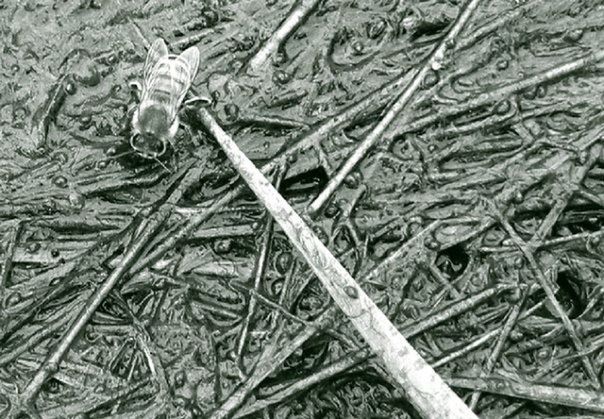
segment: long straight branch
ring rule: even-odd
[[[461,400],[420,356],[384,314],[358,285],[348,272],[286,201],[218,124],[211,114],[205,109],[200,109],[198,113],[204,126],[216,139],[241,176],[274,218],[320,280],[343,313],[347,316],[375,353],[381,360],[394,381],[398,383],[408,396],[411,402],[425,418],[471,418],[476,417]]]

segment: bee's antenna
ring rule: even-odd
[[[163,163],[156,157],[158,156],[152,156],[153,160],[154,160],[164,168],[168,173],[172,174],[173,172]]]
[[[114,160],[122,157],[128,155],[136,153],[134,152],[136,151],[131,149],[122,153],[109,156],[106,156],[108,157],[104,160]]]

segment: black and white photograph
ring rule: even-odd
[[[0,419],[604,419],[604,0],[0,0]]]

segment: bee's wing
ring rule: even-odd
[[[196,46],[192,46],[187,49],[178,56],[178,59],[184,62],[189,70],[190,71],[189,82],[188,84],[190,85],[197,73],[199,65],[200,53]]]
[[[148,103],[160,104],[166,111],[170,118],[174,118],[191,84],[191,72],[189,66],[185,64],[182,60],[170,59],[165,60],[161,60],[154,68],[149,77],[146,81],[145,88],[141,97],[141,107]]]
[[[164,40],[159,38],[154,41],[149,50],[146,59],[144,69],[144,76],[143,80],[146,81],[148,80],[151,72],[154,67],[161,58],[168,56],[169,52]]]

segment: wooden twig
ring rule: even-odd
[[[427,418],[471,418],[475,416],[455,393],[451,391],[429,365],[425,362],[384,314],[359,286],[346,270],[259,170],[240,150],[207,110],[201,108],[198,113],[204,126],[216,139],[241,176],[274,218],[326,288],[338,306],[346,315],[383,363],[390,374],[408,396],[412,404]]]
[[[600,391],[591,390],[572,387],[554,386],[544,385],[531,382],[523,382],[511,381],[508,379],[494,378],[460,378],[448,378],[447,381],[451,386],[481,391],[518,398],[572,407],[602,413],[604,413],[604,394]]]
[[[327,201],[367,152],[377,144],[388,127],[405,107],[422,84],[426,76],[433,69],[438,71],[443,64],[447,50],[452,48],[459,34],[478,6],[480,0],[470,0],[463,8],[457,20],[448,33],[426,61],[423,66],[418,69],[412,80],[379,122],[348,158],[338,171],[329,181],[325,188],[309,206],[308,210],[310,214],[316,213]]]
[[[596,144],[591,151],[590,156],[586,162],[578,168],[572,171],[567,182],[567,186],[556,199],[554,204],[534,235],[527,244],[531,249],[535,249],[541,246],[544,241],[550,234],[557,221],[573,196],[579,189],[591,167],[595,164],[601,153],[602,147]]]
[[[475,97],[459,104],[448,107],[442,110],[442,112],[434,113],[407,123],[395,124],[385,135],[387,138],[400,136],[405,133],[417,131],[449,117],[461,114],[469,111],[504,99],[513,94],[521,91],[550,81],[564,76],[596,63],[604,59],[604,50],[598,50],[589,53],[582,57],[574,60],[555,65],[551,68],[490,91],[482,93]]]
[[[513,306],[506,320],[502,329],[497,329],[498,334],[495,346],[490,353],[485,366],[483,370],[485,374],[490,374],[495,366],[504,348],[504,346],[508,339],[509,335],[520,316],[520,310],[524,300],[524,298]],[[474,411],[481,393],[477,391],[472,394],[469,405]]]
[[[243,373],[247,373],[243,360],[243,353],[247,338],[249,326],[253,317],[256,312],[257,297],[256,296],[259,290],[261,282],[264,277],[266,268],[266,264],[271,247],[271,242],[273,241],[274,219],[267,213],[267,219],[260,249],[257,256],[254,271],[253,293],[249,293],[249,300],[247,308],[247,312],[242,324],[237,344],[237,356],[239,360],[239,365],[240,369]],[[283,173],[279,173],[275,185],[277,189],[282,181]]]
[[[144,231],[138,235],[116,267],[100,286],[91,294],[86,303],[52,352],[48,355],[43,364],[22,392],[19,403],[15,406],[11,406],[11,411],[9,417],[16,417],[21,409],[28,408],[46,380],[57,370],[62,359],[73,343],[78,335],[90,319],[96,310],[117,283],[133,264],[136,258],[171,214],[175,205],[189,187],[200,179],[204,172],[203,164],[189,169],[184,178],[167,200],[150,218]]]
[[[319,0],[300,0],[296,6],[291,11],[287,17],[275,31],[266,41],[262,47],[257,51],[249,62],[248,66],[252,72],[256,72],[262,68],[273,54],[279,49],[282,44],[297,28],[307,17],[319,2]]]
[[[4,259],[2,265],[0,265],[0,297],[5,293],[7,284],[10,277],[12,268],[13,258],[15,254],[16,245],[20,232],[22,224],[21,221],[17,221],[11,228],[7,242],[8,244],[5,250],[4,255]]]
[[[575,327],[562,306],[555,296],[555,292],[549,279],[545,275],[539,266],[533,255],[533,250],[517,233],[510,224],[507,219],[498,208],[492,206],[495,214],[502,226],[515,244],[519,248],[526,258],[533,273],[537,279],[547,298],[562,322],[573,343],[576,350],[579,354],[584,351],[584,347]],[[599,381],[593,365],[591,361],[588,357],[583,355],[581,358],[583,365],[595,388],[600,388]]]
[[[294,384],[265,398],[257,400],[251,405],[238,411],[235,417],[242,417],[257,411],[268,406],[279,402],[309,388],[311,386],[326,380],[374,357],[368,348],[363,348],[359,351],[347,355],[341,359],[327,366],[310,376],[300,380]],[[408,339],[418,335],[452,318],[470,310],[502,291],[509,289],[504,286],[491,288],[455,303],[447,309],[433,313],[414,324],[404,328],[402,332]],[[478,342],[482,344],[498,335],[501,331],[497,329],[485,334]],[[432,367],[440,366],[452,358],[438,360]],[[457,352],[457,357],[461,353],[469,353],[466,347],[464,352]],[[328,318],[322,315],[322,319]]]
[[[69,76],[64,73],[51,88],[46,101],[34,114],[32,121],[32,132],[34,149],[41,148],[46,146],[49,129],[51,124],[55,122],[58,113],[60,109],[65,101],[67,94],[65,86],[71,82]]]
[[[300,379],[279,391],[274,393],[269,396],[256,401],[251,405],[237,412],[233,418],[242,418],[257,412],[263,409],[280,402],[305,391],[312,386],[317,384],[344,372],[372,357],[370,351],[365,348],[354,353],[348,354],[342,359],[322,368],[321,370],[307,377]]]

